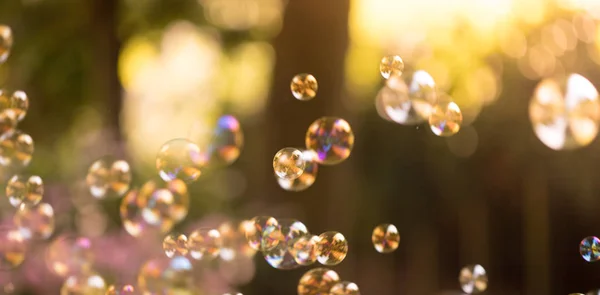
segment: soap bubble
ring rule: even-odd
[[[462,124],[463,120],[462,112],[457,104],[451,101],[440,101],[433,106],[429,120],[429,124],[432,131],[435,135],[445,137],[451,136],[459,132]]]
[[[12,269],[22,264],[25,258],[26,254],[27,247],[25,238],[22,233],[18,229],[5,226],[0,226],[0,270],[7,270]]]
[[[316,96],[318,89],[318,84],[316,79],[313,75],[304,73],[303,74],[299,74],[293,77],[290,86],[293,96],[297,99],[303,101],[311,100]]]
[[[54,211],[51,205],[44,203],[40,203],[36,205],[21,204],[14,216],[14,222],[26,239],[46,239],[50,237],[54,230],[55,222]]]
[[[590,236],[585,238],[580,242],[579,251],[583,259],[589,262],[594,262],[600,260],[600,239],[594,236]]]
[[[487,275],[485,269],[481,265],[475,264],[477,265],[472,265],[466,266],[460,270],[459,280],[461,287],[464,292],[469,294],[482,292],[487,289],[488,281]]]
[[[207,259],[212,259],[218,256],[222,245],[221,235],[218,230],[214,229],[197,229],[190,234],[188,240],[188,246],[189,252],[191,257],[197,260]]]
[[[318,169],[318,164],[316,161],[316,153],[311,150],[305,150],[301,152],[305,163],[303,174],[298,177],[294,179],[284,179],[276,176],[278,183],[284,190],[296,192],[302,191],[310,187],[316,180]]]
[[[290,252],[296,262],[300,265],[310,265],[314,263],[317,259],[318,251],[317,242],[319,241],[319,237],[314,235],[304,235],[297,238],[293,241],[291,247]]]
[[[215,129],[211,144],[209,146],[209,163],[212,165],[229,165],[236,161],[240,154],[244,143],[243,133],[239,121],[234,116],[228,115],[224,115],[218,119],[216,128]]]
[[[201,170],[207,163],[206,155],[202,153],[198,145],[186,139],[181,138],[168,141],[163,145],[157,155],[156,162],[156,166],[160,176],[165,181],[170,181],[176,179],[180,179],[186,182],[191,182],[197,180],[201,174]]]
[[[348,250],[348,245],[347,241],[341,233],[334,231],[323,232],[318,238],[317,241],[317,259],[321,264],[326,265],[336,265],[342,262],[345,258],[347,254]]]
[[[18,208],[21,204],[34,205],[38,204],[42,200],[44,189],[43,182],[40,176],[34,175],[28,177],[23,175],[14,175],[8,182],[6,188],[6,194],[12,206]]]
[[[87,274],[72,275],[66,279],[60,291],[60,295],[105,295],[106,289],[106,284],[103,278],[97,273],[92,272]]]
[[[188,259],[182,256],[177,256],[171,259],[163,258],[149,260],[140,269],[137,282],[140,290],[143,294],[174,294],[187,295],[196,294],[192,274],[192,264]]]
[[[46,249],[45,258],[46,264],[52,272],[62,277],[69,275],[81,274],[90,271],[94,259],[94,255],[91,246],[92,245],[90,239],[83,237],[79,237],[69,234],[63,234],[52,241]]]
[[[186,217],[189,209],[189,196],[186,184],[182,180],[177,179],[167,182],[152,180],[148,181],[140,188],[138,196],[138,201],[142,205],[142,215],[145,221],[154,226],[158,226],[162,229],[171,228],[174,224],[179,222]]]
[[[113,159],[112,157],[104,157],[95,161],[88,170],[86,181],[92,195],[93,196],[100,199],[110,196],[118,197],[124,195],[129,189],[132,177],[130,167],[126,161]]]
[[[291,251],[295,240],[302,236],[308,235],[308,231],[305,225],[300,221],[292,219],[280,219],[278,225],[268,226],[263,231],[263,236],[261,244],[261,250],[263,253],[265,259],[273,268],[282,269],[292,269],[300,266],[296,261]]]
[[[142,212],[144,208],[145,199],[140,199],[138,190],[134,189],[129,191],[125,197],[121,200],[120,209],[120,216],[125,230],[134,237],[139,237],[149,232],[159,232],[164,233],[168,231],[173,227],[173,223],[171,222],[159,224],[150,224],[143,219]]]
[[[360,295],[360,292],[358,287],[355,283],[346,281],[345,281],[335,284],[330,290],[329,295]]]
[[[384,79],[388,79],[391,77],[396,77],[401,75],[404,70],[404,63],[401,57],[397,55],[392,55],[383,57],[380,63],[380,72]]]
[[[163,241],[163,249],[167,257],[171,258],[175,256],[176,254],[181,256],[185,256],[189,251],[188,246],[188,238],[183,234],[175,234],[173,233],[166,236]]]
[[[308,271],[300,278],[298,286],[298,295],[322,295],[329,294],[332,287],[340,281],[339,275],[335,271],[325,268],[316,268]]]
[[[244,228],[246,238],[249,244],[249,246],[255,250],[260,250],[263,232],[267,227],[272,226],[277,226],[278,222],[275,218],[268,216],[256,216],[250,220],[248,228]]]
[[[291,180],[295,179],[301,176],[304,171],[306,164],[304,160],[302,152],[300,150],[293,148],[283,148],[276,153],[273,159],[273,168],[275,173],[279,178]]]
[[[247,241],[245,234],[249,226],[247,222],[240,223],[237,227],[230,222],[225,222],[218,227],[218,230],[221,236],[221,243],[222,243],[219,255],[222,260],[229,261],[233,261],[238,256],[253,257],[257,251],[251,247]]]
[[[6,25],[0,25],[0,64],[4,63],[8,58],[12,49],[13,43],[13,36],[12,31],[10,27]]]
[[[27,95],[24,91],[18,90],[14,92],[13,91],[12,97],[11,95],[9,109],[13,111],[15,114],[17,121],[22,121],[25,117],[27,113],[29,106],[29,100]]]
[[[26,167],[31,160],[34,150],[34,143],[32,138],[27,134],[23,133],[20,131],[16,131],[9,135],[0,139],[0,165],[8,168],[19,169]]]
[[[389,119],[397,123],[405,125],[413,125],[420,124],[429,119],[433,105],[437,101],[437,96],[435,82],[429,73],[421,70],[414,73],[408,85],[401,77],[393,77],[386,81],[386,85],[382,88],[378,94],[383,109]]]
[[[389,253],[394,251],[398,248],[400,241],[400,236],[396,227],[392,224],[380,224],[374,228],[372,235],[372,242],[377,252],[382,253]]]
[[[323,117],[310,124],[305,138],[306,148],[315,152],[317,156],[315,159],[318,163],[326,165],[334,165],[340,163],[349,157],[354,144],[354,134],[348,122],[343,119],[335,117]]]

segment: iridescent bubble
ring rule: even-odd
[[[306,148],[315,152],[317,156],[315,159],[318,163],[325,165],[334,165],[340,163],[349,157],[354,144],[354,135],[348,122],[343,119],[335,117],[322,117],[311,124],[308,129],[305,140]]]
[[[162,229],[171,228],[174,224],[179,222],[186,217],[189,209],[189,196],[186,184],[182,180],[177,179],[167,182],[152,180],[145,183],[140,189],[138,197],[138,203],[143,204],[142,215],[145,221],[154,226],[158,226]]]
[[[207,159],[206,154],[202,153],[198,145],[184,138],[169,140],[163,145],[157,155],[156,162],[156,166],[160,176],[165,181],[170,181],[176,179],[180,179],[186,182],[191,182],[197,180],[201,174],[201,170],[207,163]]]
[[[215,258],[219,255],[220,249],[222,245],[221,235],[218,230],[214,229],[197,229],[190,234],[188,240],[188,246],[189,252],[191,257],[197,260],[207,259],[211,259]]]
[[[321,234],[317,241],[317,259],[321,264],[326,265],[336,265],[342,262],[345,258],[347,254],[348,250],[348,244],[346,239],[341,233],[333,231],[329,231]]]
[[[164,258],[148,260],[142,267],[139,272],[137,281],[138,287],[142,294],[173,294],[188,295],[197,294],[194,285],[192,274],[192,264],[188,259],[182,256],[177,256],[171,259]]]
[[[253,257],[257,251],[249,245],[246,239],[245,234],[247,227],[246,222],[240,223],[237,227],[229,222],[225,222],[218,227],[218,230],[221,235],[221,243],[222,243],[219,255],[222,260],[229,261],[235,260],[237,256]]]
[[[114,159],[111,157],[104,157],[95,161],[88,170],[86,181],[92,195],[97,198],[102,199],[109,196],[114,197],[118,197],[124,195],[129,189],[132,177],[131,170],[127,161]]]
[[[36,175],[29,176],[19,175],[15,175],[8,181],[6,189],[6,194],[12,206],[18,208],[21,204],[34,205],[38,204],[42,200],[44,189],[42,178]]]
[[[318,84],[316,78],[310,74],[303,73],[295,76],[293,78],[290,85],[291,91],[294,97],[299,100],[303,101],[307,101],[312,99],[316,96],[318,89]]]
[[[432,131],[435,135],[445,137],[451,136],[459,132],[460,130],[463,119],[462,112],[457,104],[451,101],[444,100],[440,101],[434,105],[429,118],[429,124]]]
[[[316,268],[308,271],[300,278],[298,286],[298,295],[328,295],[332,287],[337,284],[340,280],[339,275],[335,271],[325,268]]]
[[[589,262],[594,262],[600,260],[600,239],[594,236],[590,236],[585,238],[580,242],[579,251],[583,259]]]
[[[277,177],[284,179],[291,180],[295,179],[299,177],[303,174],[306,164],[304,160],[303,155],[301,151],[297,149],[288,147],[280,150],[276,153],[273,159],[273,168],[275,173]]]
[[[5,25],[0,25],[0,64],[4,63],[8,58],[10,54],[13,44],[13,36],[12,31],[10,27]]]
[[[396,77],[401,75],[404,70],[404,63],[401,57],[397,55],[390,55],[382,58],[379,69],[381,74],[383,78],[388,79],[391,77]]]
[[[386,85],[380,90],[378,94],[383,110],[389,119],[397,123],[405,125],[414,125],[423,123],[428,119],[431,113],[432,105],[436,100],[436,89],[434,80],[426,71],[416,71],[412,76],[409,84],[399,77],[393,77],[386,81]]]
[[[13,228],[5,226],[0,226],[0,270],[7,270],[12,269],[22,264],[25,258],[27,249],[25,237],[22,234],[18,229]]]
[[[125,230],[134,237],[139,237],[147,232],[158,231],[164,233],[172,229],[173,224],[172,222],[155,225],[149,223],[145,221],[142,215],[143,210],[147,200],[139,198],[139,192],[135,189],[131,189],[121,201],[120,208],[120,216]]]
[[[330,290],[329,295],[360,295],[360,292],[358,287],[355,283],[346,281],[345,281],[335,284]]]
[[[230,115],[224,115],[218,119],[216,128],[215,129],[211,144],[209,146],[209,161],[211,165],[219,166],[224,165],[229,165],[236,161],[240,154],[244,143],[243,133],[238,120],[234,117]]]
[[[179,234],[173,233],[166,236],[163,240],[162,246],[166,256],[170,258],[174,257],[175,255],[186,256],[189,250],[188,245],[188,238],[183,234]]]
[[[34,143],[31,137],[27,134],[23,133],[20,131],[16,131],[11,134],[1,139],[0,140],[0,165],[15,169],[25,168],[31,160],[34,149]]]
[[[310,265],[314,263],[317,259],[318,251],[317,242],[319,241],[319,237],[314,235],[305,235],[299,237],[295,239],[292,243],[291,249],[289,250],[295,261],[300,265]]]
[[[36,205],[21,204],[14,216],[14,222],[26,239],[46,239],[51,236],[54,230],[55,223],[54,212],[52,206],[46,203],[40,203]]]
[[[291,191],[295,192],[302,191],[310,187],[316,180],[318,169],[318,164],[316,161],[316,153],[311,150],[305,150],[301,152],[305,163],[305,167],[303,173],[298,177],[294,179],[284,179],[276,176],[278,183],[283,190]]]
[[[488,280],[486,272],[484,268],[479,264],[466,266],[460,270],[459,281],[462,289],[466,294],[478,293],[482,292],[486,290],[488,284]]]
[[[69,275],[73,275],[85,273],[90,270],[94,260],[94,255],[92,249],[92,242],[87,238],[66,234],[60,236],[52,241],[46,249],[45,258],[47,267],[54,273],[62,277]]]
[[[105,295],[129,295],[140,294],[138,293],[137,293],[134,286],[129,284],[121,286],[122,285],[110,285],[107,289]]]
[[[12,95],[10,99],[10,105],[9,107],[15,114],[17,121],[22,121],[25,117],[27,113],[29,106],[29,100],[27,95],[24,91],[18,90],[12,94]]]
[[[270,216],[256,216],[251,219],[249,228],[244,228],[246,238],[248,242],[249,246],[255,250],[260,250],[263,233],[264,229],[270,226],[278,226],[278,221],[274,218]]]
[[[106,284],[104,279],[97,273],[92,272],[87,274],[81,274],[69,276],[65,281],[60,291],[60,295],[105,295],[106,291]]]
[[[535,132],[540,141],[550,148],[556,150],[566,150],[585,146],[591,143],[597,136],[600,117],[600,104],[597,90],[589,80],[579,74],[571,74],[565,79],[560,80],[552,79],[545,79],[538,84],[529,106],[529,116]]]
[[[396,227],[392,224],[380,224],[374,228],[372,235],[372,242],[377,252],[382,253],[390,253],[394,251],[398,248],[400,241],[400,235]]]
[[[9,109],[5,109],[1,111],[0,112],[0,138],[3,138],[11,135],[15,130],[17,126],[18,122],[16,118],[16,115],[13,110]],[[2,92],[0,89],[0,99],[2,96]]]
[[[273,268],[280,269],[292,269],[300,266],[295,260],[291,251],[295,240],[302,236],[308,235],[308,231],[305,225],[300,221],[292,219],[279,219],[279,225],[266,227],[263,231],[263,236],[261,244],[261,250],[265,259]]]

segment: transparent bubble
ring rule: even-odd
[[[26,167],[31,160],[34,150],[34,143],[31,137],[27,134],[23,133],[20,131],[16,131],[11,134],[1,139],[0,140],[0,165],[16,169],[20,169]]]
[[[44,190],[43,182],[41,177],[35,175],[29,176],[19,175],[15,175],[8,181],[6,189],[6,194],[8,198],[11,205],[17,208],[22,204],[35,205],[39,203],[42,199]]]
[[[153,180],[146,182],[140,189],[138,197],[138,201],[142,205],[142,218],[151,225],[158,226],[162,229],[171,228],[174,224],[179,222],[186,217],[189,209],[189,196],[186,184],[182,180],[176,179],[168,182]]]
[[[400,241],[400,235],[396,227],[392,224],[380,224],[374,228],[372,235],[372,242],[377,252],[382,253],[390,253],[394,251],[398,248]]]
[[[110,285],[107,289],[105,295],[135,295],[140,293],[136,292],[135,287],[132,285],[128,284],[123,286],[119,285]]]
[[[304,73],[303,74],[299,74],[293,77],[290,85],[291,91],[294,97],[299,100],[303,101],[307,101],[312,99],[316,96],[318,89],[318,84],[316,79],[313,75]]]
[[[390,55],[382,58],[380,65],[380,72],[384,79],[388,79],[391,77],[397,77],[401,75],[404,70],[404,63],[401,57],[397,55]]]
[[[434,105],[431,114],[429,118],[429,124],[432,131],[435,135],[445,137],[451,136],[459,132],[460,130],[463,119],[462,113],[460,109],[457,104],[451,101],[440,101]]]
[[[188,246],[189,252],[191,257],[197,260],[207,259],[211,259],[215,258],[219,255],[220,249],[222,245],[221,235],[218,230],[214,229],[197,229],[190,234],[188,240]]]
[[[17,121],[22,121],[25,117],[27,113],[29,106],[29,100],[27,95],[24,91],[18,90],[12,94],[12,95],[10,99],[10,105],[9,107],[15,114]]]
[[[488,280],[486,272],[484,268],[479,264],[466,266],[461,269],[459,277],[459,282],[463,291],[469,294],[482,292],[486,290],[488,284]]]
[[[335,284],[330,290],[329,295],[360,295],[360,292],[358,287],[355,283],[346,281],[345,281]]]
[[[239,121],[234,117],[230,115],[224,115],[218,119],[217,123],[211,143],[209,147],[210,164],[215,166],[228,165],[236,161],[240,154],[244,141],[243,133]]]
[[[88,170],[86,181],[92,195],[93,196],[101,199],[107,197],[118,197],[124,195],[129,189],[132,177],[129,163],[123,160],[118,160],[111,157],[104,157],[95,161]]]
[[[12,31],[10,27],[5,25],[0,25],[0,64],[4,63],[8,58],[10,54],[13,44],[13,36]]]
[[[598,92],[591,82],[581,75],[571,73],[565,80],[545,79],[538,84],[529,106],[529,115],[534,130],[540,141],[550,148],[556,150],[572,149],[585,146],[592,142],[597,136],[600,117],[600,103],[598,99]]]
[[[291,249],[289,250],[295,261],[300,265],[310,265],[314,263],[317,259],[318,252],[317,249],[317,243],[320,237],[313,235],[305,235],[299,237],[295,239],[292,243]]]
[[[266,227],[263,232],[263,238],[261,244],[261,250],[263,253],[265,260],[273,267],[277,269],[292,269],[300,266],[295,260],[291,251],[293,246],[294,241],[298,238],[309,234],[307,228],[302,222],[292,219],[279,219],[279,225]]]
[[[303,155],[301,151],[297,149],[288,147],[280,150],[276,153],[273,159],[273,168],[275,173],[277,177],[284,179],[291,180],[295,179],[299,177],[303,174],[306,164],[304,160]]]
[[[281,188],[285,190],[290,191],[297,192],[305,190],[311,186],[316,180],[318,169],[318,164],[316,161],[316,153],[311,150],[305,150],[301,152],[305,163],[303,174],[298,177],[294,179],[284,179],[276,176],[277,181]]]
[[[92,272],[88,274],[81,274],[69,276],[65,281],[60,291],[60,295],[105,295],[106,291],[106,284],[104,279],[97,273]]]
[[[16,115],[14,111],[10,109],[5,109],[1,111],[0,112],[0,138],[2,138],[10,136],[15,130],[17,126],[18,122],[16,118]],[[0,89],[0,98],[2,98],[2,92]]]
[[[142,213],[145,205],[146,199],[139,198],[139,192],[135,189],[131,189],[121,201],[120,208],[120,216],[125,230],[134,237],[139,237],[148,232],[158,231],[162,233],[168,232],[173,227],[173,223],[171,222],[154,225],[155,224],[150,224],[144,220]]]
[[[386,85],[379,91],[377,100],[379,100],[385,113],[389,119],[397,123],[405,125],[414,125],[423,123],[428,119],[431,113],[432,105],[436,100],[436,88],[435,83],[430,74],[424,71],[416,71],[411,77],[408,85],[401,77],[393,77],[386,81]]]
[[[179,234],[173,233],[166,236],[163,240],[162,246],[166,256],[170,258],[174,257],[176,255],[185,256],[188,252],[188,238],[183,234]]]
[[[246,238],[248,242],[249,246],[255,250],[260,250],[263,233],[264,229],[270,226],[277,226],[278,222],[275,218],[268,216],[256,216],[251,219],[248,227],[244,229]]]
[[[335,271],[325,268],[316,268],[308,271],[300,278],[298,286],[298,295],[328,295],[332,287],[337,284],[340,280],[339,275]]]
[[[336,265],[342,262],[345,258],[347,254],[348,250],[348,244],[346,239],[341,233],[333,231],[323,232],[318,238],[317,243],[317,259],[321,264],[326,265]]]
[[[46,249],[45,258],[46,264],[52,272],[62,277],[69,275],[73,275],[85,273],[89,271],[94,261],[94,256],[90,239],[69,234],[65,234],[58,237],[52,241]]]
[[[235,260],[237,256],[253,257],[257,251],[250,246],[245,237],[246,229],[248,227],[247,222],[241,222],[237,227],[229,222],[225,222],[218,227],[218,230],[221,235],[221,247],[219,255],[222,260],[229,261]]]
[[[305,140],[306,148],[315,152],[316,156],[315,160],[320,164],[331,165],[339,164],[350,156],[351,151],[354,145],[354,134],[348,122],[343,119],[335,117],[322,117],[311,124],[308,129]]]
[[[583,239],[580,243],[579,249],[581,257],[588,262],[592,262],[600,260],[600,239],[594,236],[590,236]]]
[[[142,266],[139,272],[137,281],[139,290],[144,294],[169,294],[188,295],[197,294],[194,285],[192,274],[192,264],[188,259],[182,256],[177,256],[171,259],[163,258],[149,260]]]
[[[36,205],[21,204],[14,216],[14,222],[26,239],[48,239],[53,233],[55,224],[54,211],[51,205],[44,203],[40,203]]]
[[[170,181],[176,179],[180,179],[187,182],[191,182],[197,180],[201,174],[201,170],[207,163],[207,159],[206,154],[202,153],[198,145],[184,138],[169,140],[163,145],[157,155],[156,162],[156,166],[160,176],[165,181]]]
[[[12,269],[22,264],[25,258],[27,249],[25,237],[22,234],[18,229],[5,226],[0,226],[0,270],[7,270]]]

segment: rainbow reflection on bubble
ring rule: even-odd
[[[322,117],[311,124],[307,131],[305,139],[306,148],[315,151],[317,156],[315,159],[318,163],[325,165],[334,165],[340,163],[349,157],[354,145],[354,134],[348,122],[341,118],[333,117]]]
[[[244,143],[243,133],[239,121],[234,116],[228,115],[224,115],[218,119],[216,128],[215,128],[211,144],[209,145],[210,165],[228,165],[236,161],[240,154]]]

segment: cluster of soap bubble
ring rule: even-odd
[[[337,272],[327,268],[315,268],[308,271],[300,278],[297,289],[298,295],[315,295],[319,294],[342,295],[361,295],[358,287],[355,283],[347,281],[341,281]]]
[[[451,136],[459,132],[463,119],[461,110],[451,97],[437,89],[435,81],[430,74],[422,70],[415,71],[410,77],[404,79],[404,62],[398,55],[384,56],[380,64],[380,73],[387,81],[378,93],[375,102],[378,112],[384,119],[404,125],[416,125],[427,121],[431,130],[435,135],[444,137]]]

